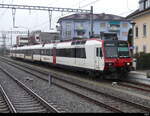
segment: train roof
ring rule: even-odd
[[[101,44],[103,40],[95,38],[91,38],[93,39],[89,39],[77,40],[62,42],[52,43],[44,44],[32,45],[28,46],[16,47],[12,48],[12,50],[17,50],[32,49],[49,49],[54,47],[61,48],[72,48],[76,46],[81,46],[81,47],[85,45]],[[107,40],[107,42],[112,42],[123,41],[125,40]]]

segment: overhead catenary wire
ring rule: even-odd
[[[133,12],[134,11],[135,11],[135,9],[133,10],[128,10],[130,11],[119,13],[121,14],[117,14],[120,16],[126,14],[128,15],[129,14]]]
[[[95,0],[82,6],[79,8],[83,8],[96,3],[97,2],[102,1],[100,0]]]
[[[127,15],[131,13],[137,9],[130,9],[129,6],[129,2],[130,1],[126,0],[126,7],[128,10],[128,11],[120,13],[117,15],[122,15],[127,14]]]
[[[0,15],[1,19],[0,17],[1,20],[5,14],[8,10],[9,9],[4,9],[4,10]],[[2,4],[5,2],[2,0]],[[11,4],[13,4],[13,0],[11,2]]]
[[[81,4],[82,3],[88,0],[79,0],[79,4],[78,2],[79,6],[80,9],[82,7],[80,6]],[[78,4],[74,5],[75,6]]]
[[[83,8],[85,5],[83,6],[80,6],[81,4],[82,3],[88,0],[81,0],[83,1],[79,0],[80,4],[78,3],[72,6],[72,7],[78,5],[79,5],[79,8]],[[91,4],[93,4],[101,0],[96,0],[91,2],[87,4],[86,3],[87,6]],[[68,14],[72,14],[70,13],[66,13],[61,16],[66,16]],[[80,3],[80,1],[81,1],[81,2]]]

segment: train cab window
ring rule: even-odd
[[[102,57],[103,56],[102,53],[102,49],[101,48],[97,48],[96,51],[96,56],[98,57]]]

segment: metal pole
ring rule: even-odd
[[[13,26],[15,29],[15,19],[16,9],[14,8],[12,8],[12,12],[13,20]]]
[[[49,86],[53,85],[52,84],[52,77],[50,72],[49,74],[49,78],[48,76],[49,80]]]
[[[134,40],[134,25],[132,25],[132,34],[133,34],[131,43],[132,47],[132,52],[131,50],[132,58],[134,53],[133,52]]]
[[[51,10],[47,11],[49,12],[49,28],[51,31],[51,25],[52,15],[52,11]]]
[[[29,42],[30,38],[29,40],[29,35],[30,33],[28,28],[28,46],[29,44],[30,40]]]
[[[12,27],[11,30],[11,46],[9,47],[12,47]]]
[[[2,34],[3,42],[3,57],[5,55],[6,43],[6,35],[4,34]]]
[[[94,37],[93,36],[93,6],[91,6],[91,8],[90,19],[91,27],[90,38]]]

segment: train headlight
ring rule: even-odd
[[[105,63],[106,66],[110,66],[114,65],[110,62]]]
[[[128,67],[130,64],[131,63],[127,63]]]
[[[112,66],[113,64],[114,63],[109,63],[109,66]]]

